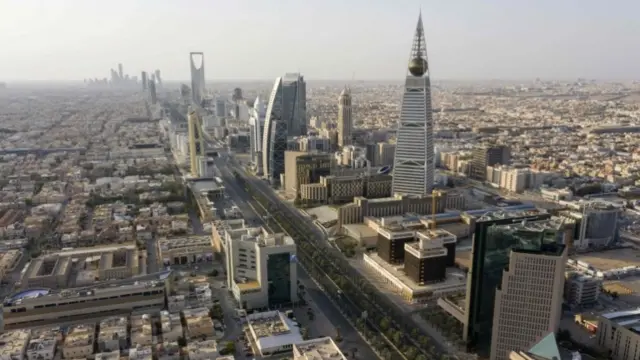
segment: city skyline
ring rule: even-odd
[[[639,27],[632,17],[640,5],[625,0],[612,7],[593,1],[559,3],[547,1],[511,6],[503,0],[494,0],[478,4],[468,1],[447,4],[410,0],[402,7],[379,1],[366,2],[358,0],[345,4],[329,1],[315,6],[278,0],[279,6],[241,1],[209,8],[209,4],[199,4],[203,10],[195,13],[177,3],[157,5],[145,0],[99,4],[88,4],[72,0],[61,0],[53,4],[28,1],[2,3],[0,13],[12,15],[2,19],[0,42],[6,52],[15,55],[0,59],[0,78],[4,81],[33,80],[76,80],[108,76],[108,69],[121,62],[132,74],[151,67],[163,69],[165,79],[179,81],[189,79],[189,67],[184,61],[185,53],[202,50],[207,55],[208,81],[238,79],[268,79],[294,69],[305,74],[308,79],[329,79],[388,80],[400,77],[398,69],[406,60],[402,53],[409,43],[401,35],[408,31],[413,15],[422,7],[433,67],[439,69],[433,76],[435,80],[522,79],[570,79],[581,78],[612,79],[640,78],[640,70],[635,66],[636,50],[628,46]],[[295,17],[305,24],[305,32],[290,32],[281,19]],[[169,30],[163,23],[188,21],[196,26]],[[234,23],[244,24],[234,37],[215,36],[231,29]],[[298,44],[285,54],[271,54],[273,48],[282,48],[287,42]],[[270,53],[269,59],[253,60],[256,53]],[[48,66],[37,66],[43,57],[47,59]],[[223,51],[234,56],[212,56]],[[154,16],[139,16],[152,9]],[[351,24],[331,28],[325,24]],[[27,17],[33,26],[23,27]],[[269,41],[256,41],[258,34]],[[39,14],[48,14],[39,20]]]

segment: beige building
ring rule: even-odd
[[[45,289],[26,290],[4,300],[3,307],[4,329],[12,329],[33,326],[42,326],[47,324],[67,321],[82,320],[92,317],[98,318],[117,313],[124,313],[136,310],[140,311],[146,309],[160,311],[165,305],[166,279],[145,281],[141,280],[134,282],[109,282],[97,287],[91,287],[65,290],[57,292]]]
[[[352,201],[354,197],[361,197],[376,198],[387,197],[391,195],[391,187],[392,177],[389,175],[377,175],[365,176],[361,175],[343,176],[335,176],[321,176],[318,183],[301,185],[299,196],[303,202],[309,202],[315,204],[334,204]]]
[[[131,324],[130,335],[132,344],[138,344],[144,346],[148,346],[154,344],[153,327],[152,318],[150,314],[144,314],[140,315],[131,315]]]
[[[64,359],[75,359],[86,358],[93,354],[96,328],[95,324],[79,324],[71,327],[66,334],[62,347],[62,351]]]
[[[162,337],[165,342],[170,341],[168,342],[178,341],[178,339],[184,336],[183,327],[182,328],[181,318],[179,313],[170,313],[167,311],[162,311],[160,315]]]
[[[633,360],[637,359],[640,353],[640,308],[635,309],[602,314],[599,318],[599,323],[597,328],[596,337],[599,346],[609,351],[611,360]]]
[[[501,284],[496,291],[491,344],[491,360],[507,360],[511,351],[526,350],[534,343],[550,332],[554,333],[558,330],[562,314],[563,294],[567,256],[567,251],[564,245],[551,244],[541,250],[511,250],[508,269],[504,271]],[[538,224],[527,224],[511,225],[517,228],[512,231],[524,231],[537,232],[541,234],[540,239],[547,230],[554,231],[545,227],[544,223]]]
[[[198,360],[219,359],[219,351],[216,340],[205,340],[203,341],[193,341],[189,342],[185,350],[188,356],[188,360]]]
[[[194,309],[187,309],[183,310],[184,321],[186,325],[185,336],[188,339],[214,338],[215,334],[213,322],[209,314],[209,310],[206,308],[196,308]]]
[[[127,317],[121,316],[117,316],[113,317],[109,317],[102,320],[98,325],[97,347],[100,352],[109,352],[118,350],[122,351],[128,348],[128,330],[129,322]]]
[[[245,228],[245,223],[244,219],[232,219],[228,220],[215,220],[211,223],[212,227],[211,248],[217,253],[222,253],[226,246],[225,241],[225,233],[228,231],[233,231]]]
[[[384,217],[402,215],[409,212],[424,215],[430,215],[432,212],[432,195],[421,197],[417,197],[402,195],[396,195],[392,197],[375,199],[369,199],[362,197],[356,197],[352,203],[343,206],[338,209],[338,224],[341,226],[347,224],[355,224],[362,223],[365,217]],[[453,192],[439,191],[436,200],[436,213],[444,212],[445,209],[455,209],[464,210],[466,204],[464,196],[461,194]]]
[[[378,143],[376,151],[374,155],[374,166],[382,166],[393,165],[395,156],[396,144],[394,143]]]
[[[87,286],[99,281],[118,279],[125,279],[139,274],[140,268],[138,251],[135,243],[115,246],[100,246],[89,248],[82,248],[60,251],[56,253],[38,257],[30,262],[23,276],[22,283],[24,287],[41,287],[55,289],[69,287]],[[77,275],[71,279],[72,266],[77,270]]]
[[[30,340],[31,334],[29,330],[17,330],[0,334],[0,360],[4,360],[25,359],[25,355],[27,355],[27,348]]]
[[[285,156],[284,189],[287,195],[298,197],[300,190],[300,186],[306,184],[317,183],[321,176],[325,176],[330,174],[332,161],[332,155],[323,153],[311,153],[295,151],[286,151]]]
[[[213,253],[212,242],[210,236],[186,236],[184,237],[177,237],[161,239],[158,240],[158,258],[163,260],[164,265],[173,265],[194,263],[204,261],[211,261],[213,257]]]

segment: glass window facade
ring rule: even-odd
[[[291,259],[291,253],[285,252],[287,253],[272,254],[268,256],[267,263],[268,295],[269,308],[272,308],[291,303]]]
[[[533,217],[529,216],[506,218],[476,222],[473,236],[472,255],[472,266],[469,272],[467,287],[467,305],[466,314],[467,318],[463,335],[469,349],[482,353],[488,352],[491,341],[491,333],[495,295],[496,290],[502,279],[503,270],[508,266],[511,249],[524,249],[531,250],[540,249],[541,245],[547,241],[555,240],[558,235],[555,231],[552,235],[541,236],[541,232],[528,232],[524,231],[506,232],[503,225],[507,225],[521,222],[525,219],[532,221],[548,219],[550,214],[540,214]]]

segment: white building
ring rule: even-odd
[[[17,330],[0,334],[0,360],[7,360],[24,359],[30,339],[30,332],[27,330]]]
[[[187,355],[189,360],[199,360],[218,359],[219,351],[216,340],[205,340],[203,341],[192,341],[187,345],[186,350]]]
[[[305,341],[294,344],[293,349],[293,360],[345,360],[347,359],[333,340],[329,337],[325,337],[321,338],[318,338]]]
[[[289,318],[279,311],[268,311],[270,312],[255,313],[247,316],[247,321],[251,335],[256,345],[262,356],[267,356],[291,353],[294,345],[303,341],[299,328]]]
[[[38,334],[35,330],[31,335],[31,339],[26,350],[27,360],[52,360],[55,354],[57,345],[57,333],[52,331],[44,331]]]
[[[272,308],[297,301],[297,268],[295,264],[296,252],[296,246],[292,238],[283,234],[269,234],[264,228],[257,232],[255,228],[245,228],[245,229],[225,233],[226,252],[227,282],[236,300],[244,309],[267,308]]]

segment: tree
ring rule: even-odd
[[[227,342],[224,348],[227,354],[234,354],[236,350],[235,342],[231,341]]]
[[[177,341],[178,345],[181,347],[183,347],[187,346],[187,342],[185,338],[183,337],[179,337]]]
[[[217,269],[213,269],[210,273],[210,276],[215,277],[219,275],[219,271]]]
[[[388,328],[389,330],[390,323],[389,319],[386,317],[384,317],[380,322],[379,326],[381,330],[386,331]]]
[[[410,360],[411,360],[415,359],[418,353],[418,351],[415,347],[411,346],[404,352],[405,357]]]

